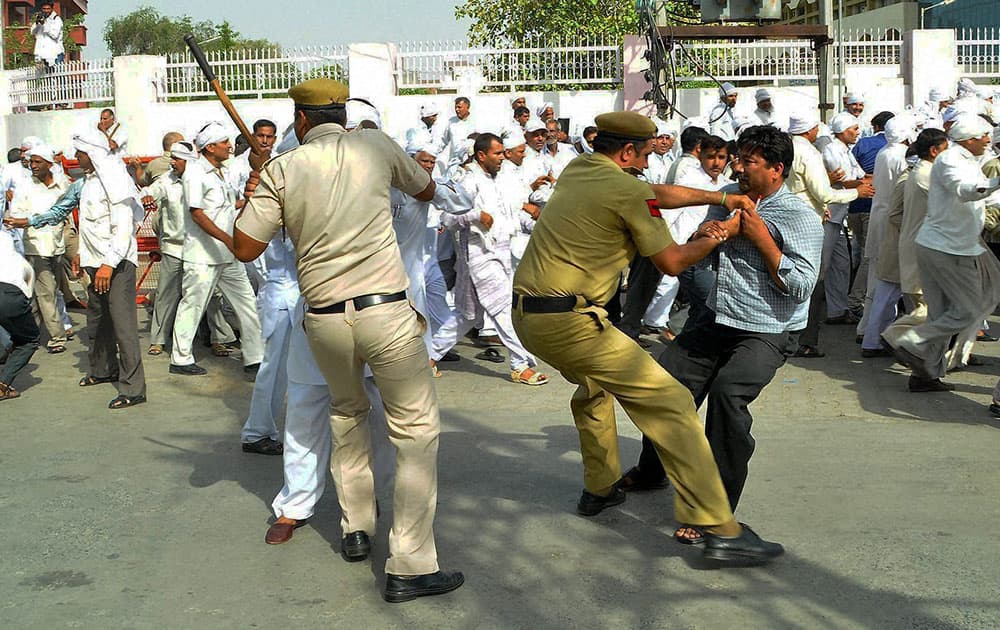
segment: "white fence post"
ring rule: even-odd
[[[396,66],[397,52],[395,44],[379,43],[359,43],[350,45],[348,49],[348,72],[350,79],[350,92],[352,96],[372,99],[377,106],[378,102],[396,94]]]
[[[123,56],[114,58],[115,112],[130,138],[127,153],[133,155],[155,155],[160,153],[161,139],[152,137],[151,116],[160,97],[160,83],[166,72],[166,58],[158,56]],[[98,116],[94,116],[94,123],[96,126]]]
[[[956,38],[954,29],[926,29],[909,31],[904,34],[904,46],[900,68],[906,88],[905,98],[907,103],[917,106],[925,101],[931,87],[954,87],[961,76],[956,57]]]

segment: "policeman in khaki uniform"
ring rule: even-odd
[[[767,542],[735,521],[691,394],[636,343],[609,323],[604,307],[616,290],[620,273],[637,253],[650,258],[663,273],[674,275],[710,254],[721,242],[739,230],[739,210],[750,205],[745,197],[673,186],[651,186],[630,175],[645,168],[657,129],[652,120],[631,111],[599,115],[593,154],[580,156],[566,167],[545,210],[541,213],[514,279],[514,327],[527,348],[579,386],[570,404],[580,436],[585,487],[577,512],[588,517],[625,500],[624,490],[616,483],[620,476],[614,404],[616,398],[639,429],[653,442],[676,491],[675,516],[679,522],[700,525],[707,531],[704,557],[721,562],[756,565],[783,553],[781,545]],[[734,211],[727,221],[705,223],[686,245],[675,245],[660,214],[660,207],[681,207],[703,204],[723,205]]]
[[[335,446],[330,465],[342,511],[342,555],[349,561],[365,560],[370,550],[370,537],[377,529],[368,416],[370,405],[363,386],[365,364],[370,367],[383,398],[390,439],[397,451],[393,526],[390,532],[384,598],[393,603],[449,592],[464,583],[462,573],[439,571],[432,527],[436,507],[439,412],[423,335],[425,324],[406,299],[407,279],[392,226],[390,186],[425,202],[434,198],[436,187],[429,174],[378,129],[345,133],[347,86],[329,79],[312,79],[291,88],[288,95],[295,101],[294,128],[301,145],[260,166],[263,156],[255,156],[250,163],[261,172],[252,174],[246,190],[250,198],[234,229],[234,251],[244,263],[257,258],[277,231],[285,228],[296,250],[300,290],[308,305],[304,323],[309,345],[332,394],[331,423]]]

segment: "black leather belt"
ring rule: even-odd
[[[406,300],[407,298],[405,291],[392,294],[378,294],[364,295],[323,307],[309,307],[309,312],[313,314],[317,314],[321,315],[325,314],[344,313],[348,302],[352,302],[356,311],[378,305]]]
[[[571,312],[576,308],[578,300],[577,296],[547,297],[520,296],[516,293],[512,295],[512,303],[514,308],[520,307],[523,312],[534,313],[556,313]]]

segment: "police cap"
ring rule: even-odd
[[[288,90],[289,97],[293,100],[297,109],[308,110],[317,110],[339,108],[344,108],[349,95],[349,88],[341,82],[327,78],[316,78],[297,84]]]
[[[595,119],[599,134],[626,141],[643,141],[655,138],[657,130],[656,125],[650,118],[634,112],[612,112],[599,115]]]

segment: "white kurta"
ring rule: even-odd
[[[844,172],[847,181],[862,179],[865,175],[863,168],[861,168],[849,147],[835,136],[830,143],[823,149],[822,156],[825,169],[830,172],[841,168]],[[830,213],[830,221],[839,225],[844,225],[849,209],[849,203],[831,202],[828,206]]]
[[[907,168],[906,156],[907,145],[900,143],[894,143],[886,146],[879,153],[876,159],[873,176],[873,184],[875,188],[875,194],[872,200],[869,228],[866,240],[865,255],[869,260],[876,260],[878,256],[880,243],[887,225],[889,207],[895,183],[899,177]]]
[[[36,58],[41,59],[50,65],[54,64],[59,56],[65,53],[63,42],[63,19],[54,11],[40,24],[35,24],[30,30],[35,39],[34,54]]]
[[[714,108],[708,113],[708,121],[710,121],[710,127],[709,132],[726,140],[736,140],[736,124],[735,115],[732,109],[725,103],[721,102],[716,104]]]
[[[822,155],[806,138],[797,135],[792,137],[794,150],[793,164],[786,185],[789,190],[811,205],[821,218],[830,203],[846,204],[858,198],[857,190],[835,189],[831,186]]]

